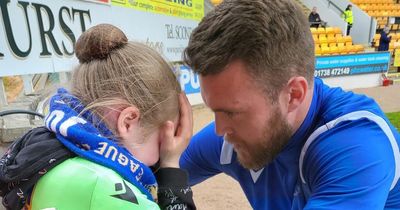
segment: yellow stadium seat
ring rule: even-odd
[[[330,50],[330,54],[334,55],[338,55],[339,54],[339,50],[338,47],[334,46],[333,46],[329,48]]]
[[[356,53],[357,49],[357,47],[356,49],[353,45],[350,45],[346,46],[346,47],[349,54]]]
[[[313,35],[316,34],[317,34],[317,28],[311,27],[310,30]]]
[[[319,41],[321,44],[326,43],[327,43],[327,38],[325,36],[321,36],[320,38],[319,36]]]
[[[368,6],[365,4],[361,4],[360,3],[359,8],[363,10],[367,10]]]
[[[347,54],[346,48],[343,44],[343,46],[338,46],[338,50],[340,54]]]
[[[394,42],[390,42],[389,47],[390,50],[393,50],[394,48]]]
[[[377,39],[379,40],[381,35],[382,34],[375,34],[373,38],[374,40]]]
[[[344,36],[345,42],[352,42],[352,37],[350,36]]]
[[[328,37],[327,40],[328,43],[336,43],[336,38],[334,37]]]
[[[356,52],[363,52],[364,50],[364,46],[362,45],[353,45],[354,49],[355,47]]]
[[[335,33],[333,28],[332,27],[328,27],[325,29],[325,33],[328,34],[334,34]]]
[[[320,46],[321,48],[326,47],[328,47],[328,43],[321,43]]]
[[[337,45],[339,47],[343,46],[344,47],[345,46],[344,43],[342,43],[338,42]]]
[[[337,34],[342,34],[342,31],[340,27],[333,27],[334,33]]]
[[[321,49],[318,47],[316,47],[315,50],[315,54],[316,56],[320,56],[322,53]]]
[[[329,55],[330,53],[330,48],[328,47],[321,47],[321,54],[324,55]]]
[[[335,34],[331,33],[332,34],[327,34],[327,38],[329,39],[330,38],[335,38]]]
[[[352,37],[350,36],[345,36],[343,37],[345,41],[345,43],[350,42],[352,42]]]
[[[376,17],[375,16],[374,12],[376,11],[368,11],[367,14],[372,17]]]
[[[347,46],[340,47],[340,48],[343,48],[342,51],[344,54],[348,54],[349,53],[349,48]],[[339,47],[338,48],[339,48]]]
[[[400,42],[394,42],[394,48],[396,49],[400,49]]]
[[[325,29],[321,27],[320,26],[317,30],[317,33],[320,34],[325,34]]]
[[[345,43],[346,41],[344,37],[341,36],[336,38],[337,39],[337,43]]]
[[[337,46],[336,42],[332,43],[329,43],[328,46],[331,47],[335,46],[336,47]]]

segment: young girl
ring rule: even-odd
[[[103,24],[94,27],[83,33],[76,43],[76,55],[80,63],[74,71],[70,90],[61,89],[51,98],[49,113],[45,121],[46,127],[33,129],[11,146],[0,162],[0,193],[3,197],[3,204],[9,209],[20,209],[24,207],[34,210],[49,209],[66,210],[111,209],[195,209],[191,190],[188,186],[186,172],[179,169],[179,157],[187,145],[192,133],[192,121],[190,104],[185,96],[181,93],[180,86],[170,67],[157,52],[140,43],[129,42],[123,32],[111,25]]]

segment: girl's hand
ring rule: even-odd
[[[175,127],[173,122],[169,121],[165,122],[162,131],[161,135],[160,156],[160,167],[164,168],[168,167],[179,168],[179,160],[181,155],[188,145],[191,138],[193,134],[193,118],[191,106],[185,94],[182,92],[179,97],[180,109],[180,117],[178,123],[176,131],[175,132]]]

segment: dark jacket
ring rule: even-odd
[[[2,204],[9,210],[21,210],[29,201],[30,195],[36,182],[47,172],[62,162],[76,155],[71,152],[58,141],[54,133],[43,127],[39,127],[30,131],[12,144],[0,160],[0,195],[3,199]],[[188,176],[186,172],[177,168],[161,168],[155,174],[159,186],[158,197],[158,203],[161,209],[167,209],[172,206],[177,207],[181,207],[185,209],[196,209],[192,198],[192,194],[188,184]],[[189,188],[190,193],[182,193],[188,191]],[[176,205],[178,204],[186,204],[184,205]]]
[[[312,11],[309,15],[308,19],[310,23],[310,26],[313,27],[318,27],[320,25],[321,21],[321,19],[318,13],[313,14]]]
[[[387,51],[389,50],[389,46],[391,39],[391,37],[388,37],[388,34],[382,30],[381,35],[379,42],[379,43],[378,51]]]

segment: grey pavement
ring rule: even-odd
[[[392,86],[387,86],[383,87],[383,86],[371,88],[352,89],[354,90],[351,90],[356,93],[363,94],[375,99],[375,100],[380,106],[384,112],[399,112],[400,110],[400,85],[390,85]]]

